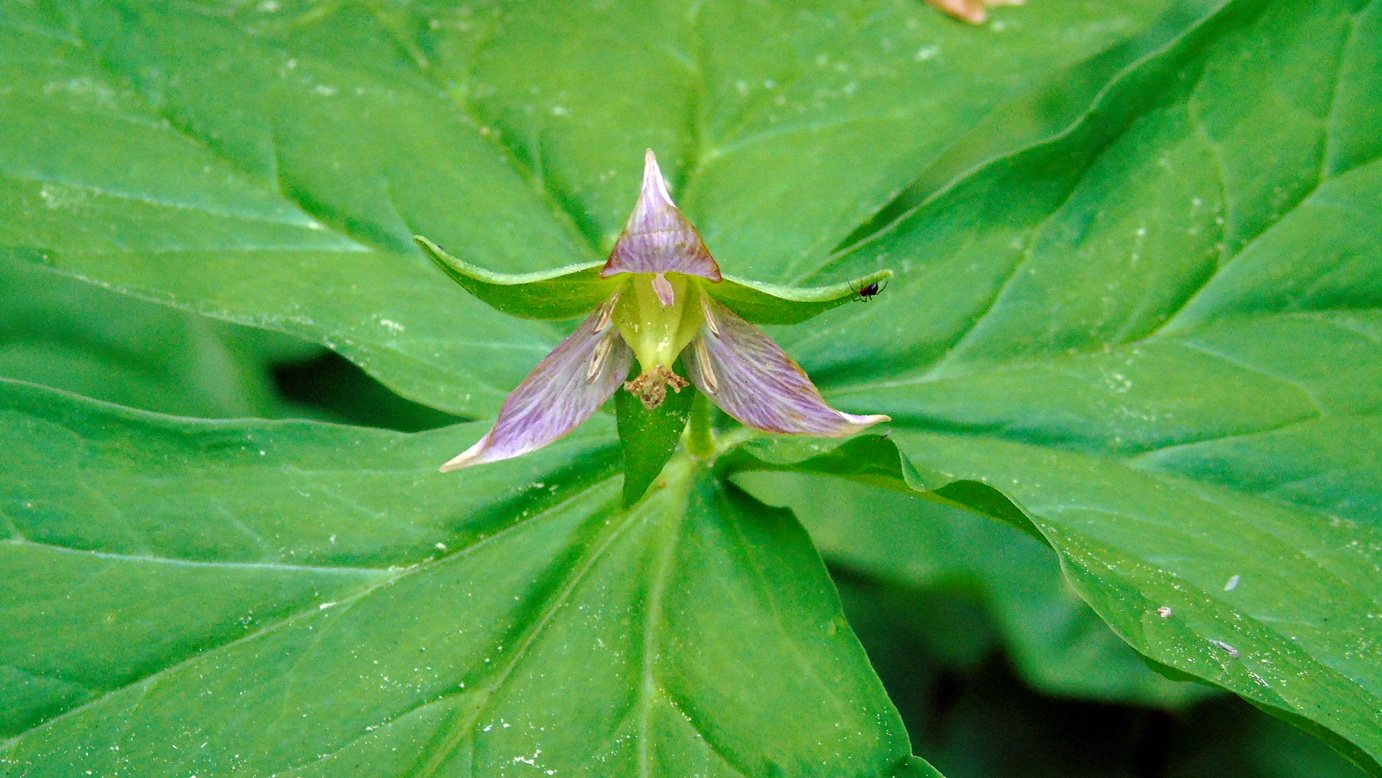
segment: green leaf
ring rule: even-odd
[[[588,263],[550,270],[515,274],[496,273],[470,264],[450,255],[425,237],[415,235],[415,240],[438,267],[468,292],[491,307],[508,315],[531,319],[567,319],[588,315],[601,303],[610,298],[621,283],[621,279],[600,277],[601,262]]]
[[[603,260],[635,202],[642,149],[657,148],[683,207],[731,274],[789,284],[819,269],[826,253],[995,105],[1029,91],[1040,78],[1113,44],[1155,17],[1166,0],[1135,0],[1091,8],[1070,2],[1019,17],[1003,32],[954,24],[921,3],[839,0],[769,9],[722,3],[409,6],[295,2],[239,6],[75,1],[54,6],[3,4],[0,123],[0,253],[45,258],[61,270],[189,309],[300,335],[338,350],[405,396],[457,413],[492,416],[504,397],[565,334],[560,327],[510,319],[454,293],[411,240],[423,233],[468,262],[505,273],[534,272]],[[826,273],[836,284],[873,272]]]
[[[669,393],[662,404],[654,409],[647,409],[633,393],[625,391],[617,391],[615,397],[617,428],[623,455],[624,479],[622,497],[624,506],[631,506],[643,496],[675,453],[697,398],[697,391],[693,388]]]
[[[755,323],[784,325],[801,323],[844,303],[864,299],[860,292],[871,285],[885,281],[894,275],[891,270],[883,269],[865,275],[855,280],[819,287],[798,287],[749,281],[726,275],[721,283],[705,286],[709,293],[744,318]]]
[[[1370,771],[1382,775],[1382,676],[1373,660],[1382,604],[1382,359],[1382,117],[1368,97],[1382,81],[1382,10],[1376,2],[1238,0],[1130,68],[1104,90],[1096,106],[1061,135],[976,170],[903,213],[839,257],[841,269],[896,266],[900,283],[875,305],[852,307],[829,327],[781,336],[835,405],[893,415],[896,442],[920,471],[989,485],[1012,498],[1060,555],[1068,580],[1121,637],[1154,661],[1222,686],[1334,740]]]
[[[0,573],[8,583],[0,593],[0,774],[255,774],[413,776],[469,771],[491,775],[518,764],[569,773],[752,775],[935,775],[909,757],[908,739],[847,625],[816,553],[789,512],[769,509],[682,458],[671,464],[662,487],[631,511],[618,509],[618,458],[605,422],[531,457],[467,471],[463,478],[435,473],[435,463],[483,429],[469,425],[414,435],[304,422],[200,422],[135,413],[12,382],[0,382]]]
[[[1161,49],[1193,25],[1226,4],[1227,0],[1184,0],[1172,3],[1145,29],[1087,59],[1071,64],[1049,78],[1042,86],[1002,103],[975,125],[967,128],[940,156],[931,161],[894,198],[858,226],[840,245],[848,248],[884,230],[975,169],[1022,148],[1040,143],[1078,123],[1105,89],[1124,72]]]
[[[1064,582],[1058,564],[1045,545],[1011,528],[935,502],[864,484],[786,474],[747,473],[735,480],[760,499],[788,507],[799,517],[828,561],[914,592],[939,589],[971,592],[984,603],[1000,632],[1015,668],[1032,687],[1062,698],[1075,697],[1176,708],[1214,693],[1204,685],[1170,682],[1149,668]],[[893,610],[886,615],[891,629],[900,621],[915,624],[914,630],[932,641],[963,640],[977,633],[973,627],[937,623],[931,611]],[[984,642],[958,651],[985,651],[990,638],[977,631]]]
[[[1067,580],[1121,638],[1155,661],[1233,691],[1321,737],[1369,771],[1377,771],[1373,750],[1382,708],[1372,687],[1378,670],[1365,650],[1377,617],[1369,600],[1378,594],[1377,560],[1382,553],[1382,531],[1350,522],[1304,527],[1290,510],[1220,488],[1152,475],[1133,476],[1095,457],[1036,451],[1027,446],[921,433],[893,433],[921,468],[912,467],[889,441],[870,436],[828,446],[779,440],[756,440],[720,460],[726,473],[758,470],[815,473],[859,481],[978,511],[1024,528],[1031,527],[1059,554]],[[991,479],[1028,498],[1020,509],[986,482]],[[1234,538],[1233,547],[1203,539]],[[945,461],[950,475],[930,468]],[[1037,487],[1020,488],[1030,478]],[[1181,570],[1163,560],[1176,559]]]

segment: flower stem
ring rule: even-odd
[[[690,415],[686,446],[688,453],[700,459],[708,459],[714,456],[716,450],[716,446],[712,429],[709,405],[704,395],[697,392],[692,404]]]

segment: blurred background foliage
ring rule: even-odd
[[[880,489],[786,474],[742,476],[740,486],[767,502],[791,507],[810,531],[833,573],[850,619],[908,727],[915,748],[950,778],[1344,778],[1363,774],[1322,743],[1235,698],[1194,682],[1172,681],[1152,669],[1067,588],[1054,556],[1045,546],[1007,525]],[[413,431],[445,426],[458,418],[400,397],[343,358],[317,345],[284,334],[234,325],[60,276],[38,266],[0,259],[0,375],[119,404],[174,415],[208,418],[302,418]]]
[[[0,376],[26,381],[125,406],[177,416],[204,418],[301,418],[414,432],[458,422],[456,416],[401,398],[347,360],[321,346],[289,335],[230,323],[114,292],[52,272],[43,266],[0,259]]]

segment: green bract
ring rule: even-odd
[[[620,284],[617,279],[600,277],[599,271],[606,263],[595,262],[530,273],[504,274],[481,268],[451,255],[426,237],[416,236],[415,240],[446,274],[477,298],[503,313],[527,319],[546,320],[570,319],[588,312],[601,301],[608,298]],[[893,277],[893,271],[885,269],[867,273],[852,281],[813,287],[797,287],[751,281],[724,273],[722,282],[714,287],[714,296],[748,321],[758,324],[781,325],[801,323],[821,313],[858,298],[858,290]]]

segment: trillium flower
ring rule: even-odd
[[[587,420],[621,388],[635,395],[649,411],[693,385],[731,416],[751,428],[776,433],[832,437],[851,435],[890,417],[848,414],[830,407],[799,365],[752,322],[793,324],[858,296],[854,290],[892,275],[880,270],[854,283],[798,290],[725,277],[698,232],[674,204],[652,150],[647,151],[640,198],[607,261],[536,274],[506,275],[483,270],[449,255],[425,237],[416,240],[446,273],[477,297],[501,311],[531,318],[563,319],[587,313],[587,318],[504,400],[494,427],[470,448],[442,466],[443,472],[516,457],[550,444]]]

